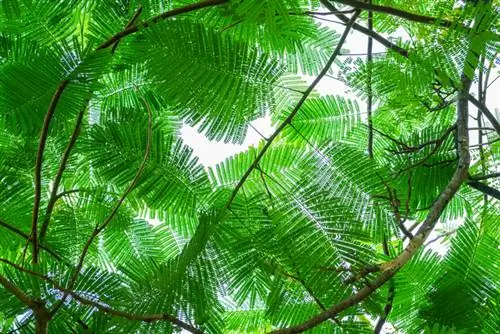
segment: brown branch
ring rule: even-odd
[[[16,264],[9,260],[0,258],[0,262],[10,265],[18,270],[29,274],[35,277],[39,278],[48,283],[60,291],[71,296],[73,298],[81,303],[81,304],[94,307],[110,315],[137,321],[150,322],[165,320],[192,333],[202,333],[202,331],[186,323],[167,313],[153,314],[144,314],[146,315],[135,314],[117,310],[98,302],[87,299],[79,295],[75,292],[69,289],[65,288],[49,277],[43,274]],[[1,279],[0,275],[0,283],[2,283]]]
[[[25,305],[31,308],[35,305],[35,303],[34,299],[30,297],[20,289],[7,279],[7,278],[0,274],[0,284],[7,290],[11,293],[20,301]]]
[[[422,159],[416,163],[413,164],[399,171],[396,175],[396,177],[400,175],[402,173],[420,166],[424,164],[436,153],[448,136],[456,127],[456,125],[454,125],[446,130],[441,137],[436,140],[432,141],[431,145],[432,144],[435,144],[435,147]]]
[[[294,333],[300,333],[316,326],[346,309],[361,302],[389,280],[396,274],[398,270],[408,262],[423,244],[434,228],[444,209],[466,179],[470,163],[468,127],[468,96],[472,80],[464,72],[461,77],[461,88],[459,92],[457,107],[457,148],[459,160],[456,170],[450,181],[433,204],[431,209],[422,225],[415,236],[409,243],[403,252],[394,259],[382,266],[382,271],[379,276],[370,282],[353,295],[343,300],[326,311],[321,313],[298,325],[293,327],[276,330],[271,332],[275,334]],[[473,69],[477,67],[477,59],[473,59],[471,50],[468,51],[473,65]]]
[[[31,238],[33,246],[33,252],[32,256],[34,264],[38,262],[38,239],[37,235],[39,210],[41,197],[41,172],[43,159],[43,155],[48,135],[49,128],[58,102],[64,90],[68,84],[70,80],[63,80],[57,88],[52,98],[45,116],[40,136],[35,165],[34,181],[35,185],[35,192],[30,239]]]
[[[142,98],[148,112],[148,117],[147,140],[144,157],[139,167],[139,168],[130,184],[124,192],[111,212],[101,225],[96,226],[85,244],[73,274],[68,284],[68,290],[72,290],[75,283],[82,269],[86,255],[87,255],[91,245],[95,239],[109,224],[115,216],[128,195],[135,187],[146,166],[147,161],[148,161],[151,149],[152,133],[152,113],[148,102],[143,98]],[[68,296],[66,292],[51,312],[53,316],[63,304]]]
[[[52,212],[57,199],[57,194],[62,177],[69,157],[79,135],[82,122],[84,114],[87,109],[89,100],[87,100],[83,109],[79,113],[76,120],[74,129],[70,138],[70,140],[61,158],[60,164],[53,182],[52,188],[44,218],[41,229],[39,238],[42,242],[46,234],[51,217]]]
[[[360,15],[358,10],[352,17],[346,27],[340,39],[334,52],[327,62],[322,70],[305,91],[298,103],[289,115],[280,125],[269,138],[264,146],[240,180],[231,194],[230,197],[225,206],[223,212],[229,208],[234,200],[237,194],[252,172],[258,165],[260,161],[275,139],[287,125],[289,125],[307,98],[319,82],[328,71],[338,55],[356,18]]]
[[[196,10],[215,6],[229,2],[226,0],[206,0],[191,4],[168,11],[151,18],[139,24],[135,24],[129,27],[128,27],[114,35],[97,47],[97,51],[98,50],[104,49],[114,44],[118,41],[127,36],[136,32],[141,28],[146,28],[161,21],[171,17],[191,12]]]
[[[453,230],[443,233],[442,234],[438,236],[433,239],[432,239],[426,243],[425,243],[424,247],[426,247],[435,242],[441,239],[441,238],[449,236],[455,234],[457,231],[457,229],[453,229]]]
[[[427,146],[435,144],[436,145],[441,145],[442,143],[446,138],[449,134],[450,132],[454,130],[456,126],[454,125],[449,128],[446,131],[441,137],[418,145],[416,146],[407,146],[404,150],[393,152],[396,154],[401,154],[412,153],[420,150]]]
[[[370,2],[363,2],[355,0],[334,0],[335,2],[350,6],[355,8],[360,9],[366,10],[370,12],[375,12],[387,14],[398,17],[406,19],[412,21],[425,24],[435,24],[442,27],[451,27],[455,24],[448,20],[434,17],[407,12],[403,10],[396,8],[374,4]]]

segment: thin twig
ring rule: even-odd
[[[355,20],[360,15],[358,10],[352,17],[346,27],[339,41],[335,50],[323,69],[308,87],[295,107],[289,115],[280,125],[270,137],[264,146],[240,180],[230,196],[224,208],[223,212],[229,208],[234,200],[237,194],[252,172],[257,166],[262,158],[276,138],[287,125],[289,125],[309,95],[323,77],[329,70],[339,53]]]
[[[77,117],[73,131],[68,144],[61,158],[60,164],[55,176],[51,192],[46,210],[44,219],[42,224],[39,238],[42,242],[45,237],[51,217],[52,212],[57,199],[57,194],[62,177],[65,170],[68,159],[79,135],[82,122],[84,114],[87,109],[89,100],[87,100],[83,109],[79,113]]]
[[[0,225],[26,240],[28,243],[32,241],[29,235],[2,220],[0,220]],[[58,261],[62,262],[68,266],[72,266],[70,264],[54,251],[46,246],[42,244],[39,244],[39,248],[45,251],[49,254],[53,256]]]

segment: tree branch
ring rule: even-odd
[[[34,201],[31,230],[31,238],[33,246],[33,263],[37,263],[38,259],[38,240],[37,236],[38,222],[39,209],[41,197],[41,172],[43,159],[43,155],[50,125],[52,119],[58,102],[65,88],[66,88],[70,80],[63,80],[57,88],[52,98],[45,116],[40,136],[35,165],[35,173],[34,175],[35,191]]]
[[[387,301],[384,308],[384,313],[379,319],[376,324],[374,331],[374,334],[379,334],[383,326],[386,321],[389,314],[392,309],[393,303],[394,298],[395,288],[394,280],[392,278],[389,282],[389,286],[387,298]],[[390,255],[388,244],[386,238],[384,238],[383,243],[383,249],[384,253],[388,258]]]
[[[493,178],[499,178],[500,176],[500,172],[496,173],[495,173],[484,175],[475,175],[469,176],[469,179],[478,181],[479,180],[483,180]]]
[[[39,208],[41,197],[41,172],[44,150],[51,121],[58,102],[63,92],[69,83],[69,79],[63,79],[60,83],[53,96],[44,119],[44,122],[41,133],[35,166],[35,190],[33,214],[30,239],[33,241],[33,262],[37,264],[38,258],[38,234],[37,236]],[[139,31],[139,27],[144,28],[165,19],[178,15],[190,12],[196,10],[221,4],[228,2],[228,0],[206,0],[198,3],[191,4],[162,13],[144,22],[138,26],[133,24],[110,38],[99,46],[95,51],[104,49],[116,43],[124,37]]]
[[[381,44],[387,48],[399,54],[404,57],[409,59],[410,53],[409,51],[391,42],[379,34],[374,31],[371,31],[367,28],[355,23],[352,28],[376,40]],[[496,130],[500,136],[500,125],[493,114],[491,113],[485,105],[480,103],[472,94],[468,94],[468,100],[472,103],[478,108],[480,108],[485,115]],[[346,22],[350,19],[341,13],[339,13],[335,6],[326,0],[320,0],[321,3],[329,10],[335,13],[335,14],[342,22]]]
[[[19,300],[25,305],[30,308],[34,306],[34,300],[25,293],[20,289],[17,287],[5,277],[4,276],[0,274],[0,284],[6,289],[10,292]]]
[[[280,125],[269,138],[264,146],[240,180],[231,194],[229,199],[224,208],[223,212],[229,208],[234,200],[237,194],[252,172],[258,165],[260,161],[275,139],[287,125],[289,125],[299,110],[310,94],[322,78],[325,76],[340,52],[343,45],[352,26],[359,15],[359,11],[357,11],[348,22],[344,31],[332,55],[327,62],[322,70],[305,91],[298,103],[289,115]]]
[[[367,90],[368,94],[367,107],[368,129],[368,155],[370,159],[373,159],[373,131],[372,108],[373,97],[372,94],[372,61],[373,57],[372,53],[373,49],[373,38],[370,36],[368,36],[367,49]],[[370,11],[368,14],[368,27],[369,31],[373,31],[373,13]],[[372,4],[372,0],[369,0],[368,4]]]
[[[136,23],[137,20],[142,12],[143,8],[142,5],[139,5],[138,9],[136,10],[134,14],[125,27],[125,29],[129,28]],[[111,51],[111,52],[113,55],[115,51],[119,44],[120,40],[117,40],[113,45]]]
[[[148,102],[143,98],[142,98],[148,112],[148,119],[147,140],[144,157],[133,179],[127,189],[126,189],[109,215],[100,226],[96,226],[91,235],[85,244],[73,274],[70,279],[68,285],[68,290],[72,290],[75,283],[83,267],[84,261],[91,245],[96,237],[105,229],[115,216],[124,201],[128,195],[135,187],[146,166],[147,161],[148,161],[151,149],[152,133],[152,113]],[[68,296],[66,292],[51,312],[52,316],[56,313],[63,304]]]
[[[485,104],[476,99],[473,95],[469,94],[468,98],[471,103],[479,109],[490,122],[493,127],[496,131],[499,136],[500,136],[500,124],[496,118],[492,113],[487,107]]]

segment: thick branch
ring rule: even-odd
[[[391,279],[389,283],[388,295],[387,296],[387,301],[384,308],[384,313],[378,320],[374,329],[374,334],[379,334],[389,314],[392,309],[394,297],[395,287],[394,281]],[[384,255],[389,256],[390,256],[390,254],[388,244],[386,238],[384,238],[383,243],[383,247]]]
[[[85,244],[73,274],[70,279],[68,285],[68,290],[72,290],[75,283],[83,267],[84,261],[92,243],[95,239],[109,224],[115,216],[128,195],[135,187],[146,166],[147,161],[148,161],[151,149],[152,131],[152,113],[148,102],[143,98],[144,103],[148,112],[148,117],[147,140],[144,157],[137,172],[127,189],[126,189],[109,215],[102,224],[96,227]],[[68,296],[66,292],[51,312],[53,316],[63,304]]]
[[[70,140],[61,158],[60,164],[53,182],[51,193],[41,228],[40,235],[40,241],[42,241],[46,234],[50,220],[53,209],[57,199],[57,195],[59,186],[69,157],[79,135],[82,122],[84,114],[87,108],[88,102],[87,100],[83,109],[79,113],[76,120],[74,129],[70,138]]]
[[[343,45],[352,26],[359,15],[359,11],[354,14],[347,24],[345,29],[332,55],[327,62],[322,70],[305,91],[298,103],[289,115],[280,125],[269,138],[264,146],[240,180],[233,191],[223,211],[227,210],[231,205],[239,191],[250,175],[252,171],[258,167],[260,161],[273,142],[285,127],[289,125],[303,104],[319,82],[325,76],[340,52]]]
[[[457,147],[459,159],[456,171],[447,185],[433,204],[429,213],[415,236],[409,243],[403,252],[390,262],[381,266],[382,271],[379,276],[350,297],[345,299],[324,312],[296,326],[273,331],[274,334],[295,333],[300,333],[316,326],[346,309],[362,301],[393,277],[400,268],[405,265],[423,244],[433,229],[446,206],[467,178],[467,174],[470,162],[468,127],[468,97],[471,84],[471,78],[462,73],[461,82],[461,88],[459,92],[457,107]],[[477,65],[477,58],[475,64],[474,69]]]

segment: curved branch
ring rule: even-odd
[[[57,195],[59,186],[69,157],[79,135],[82,122],[84,114],[87,109],[88,104],[88,100],[87,100],[83,109],[79,113],[76,120],[74,129],[70,138],[70,140],[61,158],[60,165],[55,176],[50,196],[45,215],[41,228],[39,239],[42,241],[46,234],[54,206],[57,200]]]
[[[389,280],[396,274],[398,270],[408,262],[423,244],[434,228],[444,209],[466,179],[470,163],[468,123],[468,96],[472,80],[464,72],[461,77],[461,88],[459,92],[457,107],[457,148],[459,159],[455,172],[452,178],[433,204],[429,213],[415,236],[409,243],[402,253],[391,261],[380,266],[382,271],[377,278],[376,278],[353,295],[343,300],[329,309],[298,325],[293,327],[276,330],[271,332],[275,334],[296,333],[301,333],[320,324],[335,315],[348,308],[361,302]],[[478,59],[475,59],[473,68],[477,67]],[[469,58],[477,58],[472,56],[472,51],[469,50]]]
[[[72,290],[75,283],[83,267],[84,261],[92,243],[95,239],[109,224],[115,216],[128,195],[135,187],[146,166],[147,161],[148,161],[151,149],[152,135],[152,113],[149,105],[146,100],[142,98],[148,112],[148,117],[147,140],[144,157],[139,167],[139,168],[130,184],[124,192],[111,212],[101,225],[96,226],[85,244],[73,274],[70,279],[68,285],[68,290]],[[68,293],[64,293],[64,295],[51,312],[52,317],[57,312],[64,303],[68,296]]]
[[[490,122],[493,127],[496,131],[499,136],[500,136],[500,124],[499,122],[493,114],[487,107],[485,104],[476,99],[473,95],[469,94],[468,98],[471,103],[479,109]]]
[[[486,195],[490,196],[497,199],[498,200],[500,200],[500,191],[487,185],[476,180],[469,179],[467,182],[468,185],[473,188],[481,192]]]
[[[65,79],[61,81],[52,98],[45,116],[40,138],[35,167],[35,191],[33,213],[30,239],[33,241],[33,262],[37,264],[38,258],[38,219],[41,196],[41,173],[43,154],[51,121],[58,102],[63,92],[69,83],[69,79]],[[95,51],[104,49],[116,43],[123,38],[138,31],[139,27],[144,28],[165,19],[196,10],[221,4],[228,2],[228,0],[207,0],[197,3],[191,4],[162,13],[142,23],[138,26],[134,25],[127,26],[124,30],[116,34],[100,45]]]

